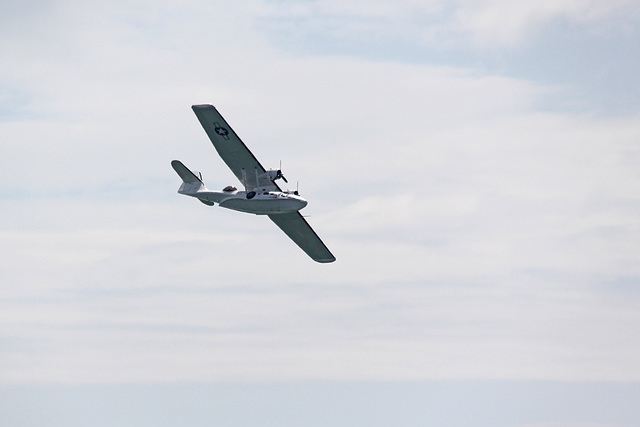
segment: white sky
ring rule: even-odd
[[[640,90],[637,83],[640,4],[634,1],[319,1],[167,2],[8,2],[0,14],[0,319],[0,385],[208,382],[367,381],[542,381],[639,383],[640,373]],[[266,168],[282,162],[285,174],[310,202],[303,213],[339,260],[331,265],[316,265],[267,219],[211,207],[175,194],[180,182],[168,163],[175,158],[202,172],[210,189],[238,183],[215,152],[189,106],[199,103],[214,103]],[[552,426],[556,420],[523,419],[505,425]],[[627,425],[622,421],[600,420],[598,425]]]

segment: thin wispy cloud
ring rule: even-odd
[[[314,31],[336,37],[356,37],[368,34],[377,38],[413,38],[425,44],[435,43],[453,47],[452,42],[476,44],[485,48],[513,47],[537,35],[546,26],[558,21],[595,31],[618,31],[622,33],[632,32],[640,12],[634,2],[626,0],[605,3],[594,1],[524,1],[512,2],[500,0],[478,2],[474,1],[407,1],[395,2],[381,1],[344,3],[328,0],[309,2],[267,2],[269,7],[262,17],[267,20],[274,19],[281,25],[285,19],[292,28]]]
[[[354,2],[251,2],[236,6],[220,2],[95,4],[71,2],[44,3],[32,11],[14,4],[3,18],[0,34],[0,133],[2,137],[0,208],[1,327],[0,378],[5,384],[300,381],[639,381],[638,351],[640,227],[640,131],[637,100],[632,99],[636,53],[622,48],[637,41],[638,8],[634,2]],[[282,168],[310,202],[303,212],[339,260],[333,265],[314,265],[267,219],[204,206],[175,194],[180,182],[168,164],[174,158],[201,172],[210,189],[239,183],[217,155],[188,106],[199,103],[214,103],[264,166]],[[601,39],[597,52],[584,48]],[[557,51],[549,41],[559,34]],[[565,50],[575,39],[577,50]]]

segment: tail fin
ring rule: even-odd
[[[200,172],[193,172],[178,160],[173,160],[171,164],[173,168],[183,181],[177,193],[198,197],[197,194],[203,191],[207,191],[202,179]]]
[[[177,160],[173,160],[170,164],[183,181],[185,183],[190,184],[194,184],[198,183],[203,184],[201,173],[197,172],[195,173],[190,170],[181,162]]]

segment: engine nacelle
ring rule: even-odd
[[[269,170],[262,174],[261,176],[273,181],[277,180],[278,179],[283,179],[285,183],[288,183],[287,179],[283,175],[281,170]]]

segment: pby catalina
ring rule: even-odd
[[[246,146],[212,105],[193,105],[193,110],[219,155],[244,186],[244,191],[238,191],[234,186],[227,186],[221,191],[211,191],[205,187],[200,172],[192,172],[178,160],[171,161],[172,167],[183,180],[178,193],[196,198],[206,205],[213,206],[217,203],[220,207],[260,215],[266,215],[306,253],[315,261],[323,263],[334,262],[335,258],[298,211],[307,205],[307,201],[298,195],[298,191],[284,191],[274,182],[279,179],[288,182],[280,170],[265,170]]]

